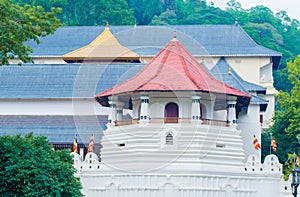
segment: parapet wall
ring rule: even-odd
[[[250,155],[245,165],[245,171],[248,172],[256,172],[277,174],[281,175],[282,173],[282,164],[280,164],[278,159],[276,155],[271,154],[271,155],[266,156],[265,160],[263,164],[261,164],[260,159],[257,155]]]
[[[240,173],[208,172],[200,171],[198,172],[185,170],[171,171],[155,171],[144,173],[131,173],[116,171],[107,171],[104,164],[100,162],[98,156],[94,153],[88,153],[83,161],[78,154],[74,154],[74,165],[77,170],[76,176],[80,177],[82,183],[84,188],[83,191],[86,196],[120,196],[124,197],[155,196],[164,197],[173,196],[188,197],[199,196],[242,197],[284,197],[291,196],[290,183],[282,180],[282,166],[275,155],[270,155],[265,158],[265,162],[261,165],[259,158],[252,154],[248,159],[245,165],[245,171]]]

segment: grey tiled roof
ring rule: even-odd
[[[20,66],[14,65],[0,67],[0,98],[4,99],[15,98],[61,98],[84,97],[92,97],[96,94],[105,90],[132,77],[146,65],[144,64],[110,64],[106,65],[90,64],[72,64],[50,65],[39,65],[32,64]],[[51,143],[57,143],[68,144],[72,143],[74,137],[77,133],[79,136],[79,143],[87,143],[92,133],[95,133],[95,141],[99,142],[107,120],[107,116],[83,116],[79,117],[67,116],[29,116],[23,115],[17,116],[10,115],[8,116],[0,116],[0,135],[9,134],[11,135],[19,133],[23,135],[32,131],[37,135],[42,135],[47,137]],[[253,95],[252,102],[256,100],[260,103],[264,102],[258,97]],[[246,92],[248,91],[242,88],[240,90]]]
[[[93,133],[95,137],[95,143],[99,143],[102,135],[102,131],[105,129],[105,125],[107,121],[107,116],[37,116],[15,115],[10,115],[8,116],[0,116],[0,135],[13,135],[18,134],[25,135],[26,133],[33,132],[37,136],[46,136],[51,143],[55,143],[72,144],[75,136],[77,135],[78,143],[88,144],[90,138]]]
[[[178,40],[194,55],[230,56],[267,56],[280,57],[281,53],[274,51],[258,45],[251,39],[239,25],[185,25],[181,26],[139,26],[135,27],[131,26],[110,26],[111,31],[119,41],[123,45],[143,56],[153,56],[169,42],[173,36],[174,29],[176,30]],[[42,39],[42,43],[38,45],[32,42],[27,42],[34,50],[32,56],[60,56],[84,46],[88,44],[100,34],[104,30],[104,26],[74,26],[72,27],[62,27],[57,30],[54,35],[50,35]]]
[[[38,64],[29,64],[21,66],[13,65],[0,67],[0,98],[4,99],[15,98],[91,98],[96,94],[112,87],[132,77],[142,69],[146,64],[109,64],[105,65],[101,64],[62,64],[50,65]],[[238,89],[248,93],[248,91],[258,91],[261,93],[267,91],[264,87],[242,80],[238,74],[232,69],[232,75],[228,75],[228,68],[229,66],[226,61],[222,58],[214,68],[210,71],[217,79]]]
[[[96,64],[72,64],[50,65],[41,65],[26,65],[21,66],[13,65],[0,67],[0,98],[62,98],[85,97],[92,97],[96,94],[110,88],[115,85],[134,76],[145,64],[110,64],[106,65]]]
[[[230,66],[223,56],[211,70],[211,72],[214,76],[217,79],[235,88],[247,93],[251,94],[252,97],[251,102],[253,104],[267,104],[268,102],[267,100],[250,93],[254,91],[257,92],[266,94],[266,88],[256,84],[245,81],[237,74],[235,70],[231,68],[230,73],[230,75],[228,71]]]

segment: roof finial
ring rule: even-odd
[[[172,41],[177,41],[177,39],[176,36],[177,38],[177,33],[175,29],[173,33],[173,37]]]
[[[232,68],[230,67],[228,67],[228,74],[231,75]]]
[[[109,24],[107,20],[106,22],[106,28],[110,27],[109,26]]]

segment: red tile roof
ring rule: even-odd
[[[134,77],[114,87],[96,95],[96,98],[113,95],[143,91],[198,91],[218,93],[233,95],[251,98],[251,96],[219,81],[212,76],[186,49],[175,37],[135,76]]]

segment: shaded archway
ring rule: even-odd
[[[178,119],[179,115],[178,105],[175,103],[168,103],[165,107],[165,123],[178,123]]]

